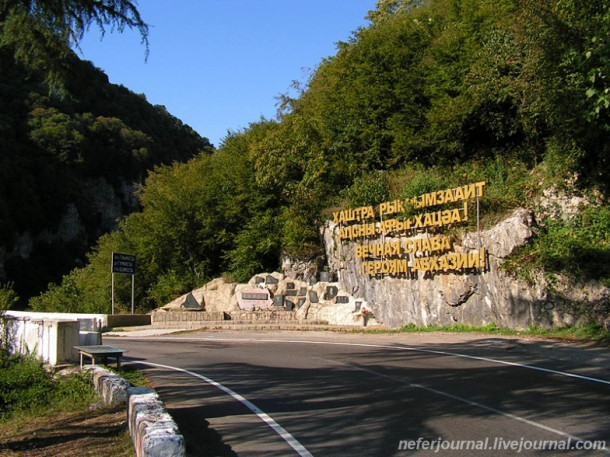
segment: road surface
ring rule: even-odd
[[[468,334],[338,334],[330,332],[281,332],[253,333],[220,331],[150,338],[104,338],[105,343],[127,349],[126,360],[145,369],[185,437],[188,456],[479,456],[569,456],[610,455],[610,352],[607,348],[543,341]]]

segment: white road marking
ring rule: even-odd
[[[184,373],[202,380],[211,385],[221,390],[243,404],[254,413],[290,445],[297,453],[300,457],[314,457],[311,453],[297,440],[286,430],[267,414],[251,402],[239,394],[227,387],[207,377],[194,372],[177,367],[159,364],[150,362],[139,361],[136,363],[161,368],[168,369]]]

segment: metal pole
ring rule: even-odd
[[[131,275],[132,277],[131,297],[131,313],[133,316],[134,312],[134,289],[135,279],[135,275]]]
[[[114,315],[114,273],[112,273],[111,288],[111,314]]]
[[[482,244],[481,240],[480,225],[480,198],[477,192],[477,200],[476,198],[477,206],[477,226],[479,250],[481,249],[481,244]]]

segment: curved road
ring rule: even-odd
[[[127,360],[144,368],[186,438],[188,456],[459,456],[569,456],[610,455],[610,352],[607,348],[467,334],[338,334],[327,332],[246,333],[225,331],[150,338],[104,338],[107,343],[129,350]],[[595,450],[605,444],[606,450]]]

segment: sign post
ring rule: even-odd
[[[131,291],[131,314],[134,314],[134,298],[135,282],[136,262],[136,258],[134,255],[118,253],[112,253],[111,266],[112,277],[111,284],[111,313],[114,314],[114,273],[123,274],[128,274],[132,276]]]

